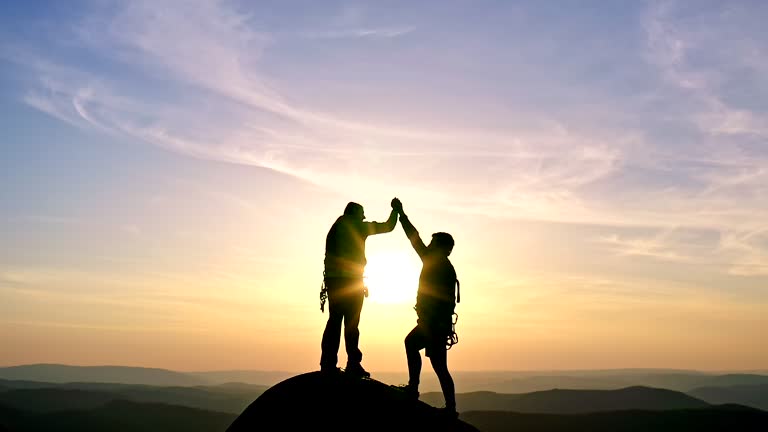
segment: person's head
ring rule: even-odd
[[[362,220],[365,218],[363,206],[357,203],[353,202],[349,202],[346,207],[344,211],[344,215],[353,217],[357,219]]]
[[[454,246],[454,241],[453,237],[449,234],[444,232],[433,233],[430,244],[428,246],[428,250],[441,253],[446,256],[450,255]]]

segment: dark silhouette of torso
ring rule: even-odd
[[[341,215],[333,224],[326,237],[325,258],[324,264],[326,277],[362,277],[367,260],[365,254],[365,241],[371,232],[370,222],[359,221],[348,215]]]
[[[436,330],[450,331],[450,325],[455,306],[455,298],[456,272],[448,257],[438,253],[428,253],[421,257],[423,265],[419,280],[416,308],[420,318],[435,326],[439,326]],[[448,328],[442,327],[448,324]]]

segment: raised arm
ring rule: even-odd
[[[402,205],[398,200],[396,206],[400,215],[400,221],[404,231],[411,243],[414,249],[420,257],[426,256],[427,251],[427,247],[421,239],[418,232],[404,212]]]
[[[397,210],[393,207],[389,216],[388,220],[385,222],[367,222],[366,224],[369,235],[373,235],[378,234],[391,232],[395,228],[397,221]]]

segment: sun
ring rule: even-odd
[[[421,264],[417,255],[411,251],[406,252],[392,251],[378,252],[368,257],[365,273],[365,283],[369,291],[369,299],[379,303],[415,303]]]

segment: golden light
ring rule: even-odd
[[[407,251],[389,251],[376,253],[369,256],[365,271],[365,282],[369,292],[369,300],[381,303],[415,303],[419,276],[421,269],[421,263],[418,257],[411,249]]]

